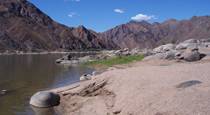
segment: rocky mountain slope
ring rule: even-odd
[[[152,24],[145,21],[140,22],[136,22],[132,21],[126,24],[123,24],[118,26],[103,33],[102,34],[105,38],[113,40],[115,44],[122,48],[128,47],[129,48],[136,48],[134,47],[143,48],[153,48],[159,45],[167,43],[176,43],[189,39],[203,39],[210,38],[210,16],[202,16],[198,17],[194,16],[189,20],[183,20],[179,21],[174,19],[168,20],[162,23],[157,23],[157,22]]]
[[[97,37],[99,36],[97,33],[87,29],[85,27],[81,26],[77,28],[73,28],[67,27],[58,23],[54,21],[49,17],[37,8],[32,4],[26,0],[1,0],[0,3],[0,52],[7,51],[5,50],[13,51],[17,50],[21,51],[34,52],[44,51],[67,50],[76,50],[93,49],[112,48],[117,45],[107,43],[110,41],[106,41],[101,37]]]
[[[184,20],[180,21],[172,19],[161,23],[149,23],[145,21],[140,22],[136,22],[132,21],[125,24],[120,25],[105,32],[101,33],[97,33],[82,26],[75,28],[66,26],[58,23],[53,20],[48,16],[41,11],[32,4],[26,0],[1,0],[0,3],[0,52],[11,51],[37,52],[46,51],[62,51],[77,50],[108,49],[131,48],[153,48],[159,45],[170,43],[177,43],[181,41],[188,39],[201,39],[210,38],[210,16],[193,17],[189,20]]]

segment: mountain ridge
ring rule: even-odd
[[[157,22],[151,23],[145,22],[147,21],[137,22],[131,21],[125,24],[119,25],[113,28],[102,33],[102,35],[108,39],[112,39],[116,45],[117,44],[120,48],[126,48],[124,47],[133,48],[153,48],[159,45],[165,44],[168,43],[177,43],[185,40],[194,38],[195,39],[203,39],[210,38],[210,16],[193,16],[191,19],[187,20],[181,20],[179,21],[175,19],[170,19],[165,21],[161,23]]]
[[[27,52],[53,51],[57,50],[62,51],[78,50],[101,49],[105,49],[115,47],[110,45],[100,37],[99,38],[97,33],[90,31],[84,27],[83,28],[79,27],[78,28],[68,27],[62,24],[57,23],[44,13],[32,4],[26,0],[7,0],[5,1],[0,1],[0,26],[1,24],[0,31],[0,52],[4,52],[6,50],[13,51],[17,50]],[[77,34],[78,31],[81,34]]]
[[[188,20],[182,20],[170,19],[160,23],[159,22],[149,23],[145,21],[139,22],[131,21],[127,23],[119,25],[104,32],[98,33],[92,30],[88,29],[83,26],[74,27],[70,27],[60,24],[52,19],[27,0],[5,0],[0,2],[0,52],[11,51],[35,52],[50,51],[61,51],[84,50],[97,50],[106,49],[135,48],[153,48],[159,45],[170,43],[177,43],[192,38],[197,39],[210,38],[210,16],[195,16]]]

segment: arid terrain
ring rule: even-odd
[[[209,69],[210,63],[210,57],[206,55],[206,57],[199,61],[195,62],[183,62],[160,60],[153,60],[137,62],[127,65],[121,65],[109,68],[106,72],[95,76],[92,80],[88,81],[82,82],[77,87],[70,90],[65,90],[59,94],[62,95],[61,105],[55,109],[65,115],[134,115],[208,115],[210,112],[209,106],[210,107],[209,97],[210,89],[209,81],[210,73]],[[210,50],[207,49],[203,52],[209,52]]]

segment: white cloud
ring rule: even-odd
[[[68,17],[72,18],[78,14],[74,12],[72,12],[68,14]]]
[[[123,12],[124,14],[124,10],[122,9],[114,9],[114,12],[122,14]]]
[[[138,14],[135,16],[131,17],[131,20],[138,21],[138,22],[143,21],[148,21],[154,19],[156,19],[154,15],[149,15],[141,14],[142,13]]]

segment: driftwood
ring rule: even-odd
[[[64,95],[73,95],[86,96],[102,88],[107,84],[107,80],[99,80],[97,81],[93,81],[84,83],[81,85],[75,88],[68,90],[62,91],[62,93],[61,91],[62,95],[66,96]]]

